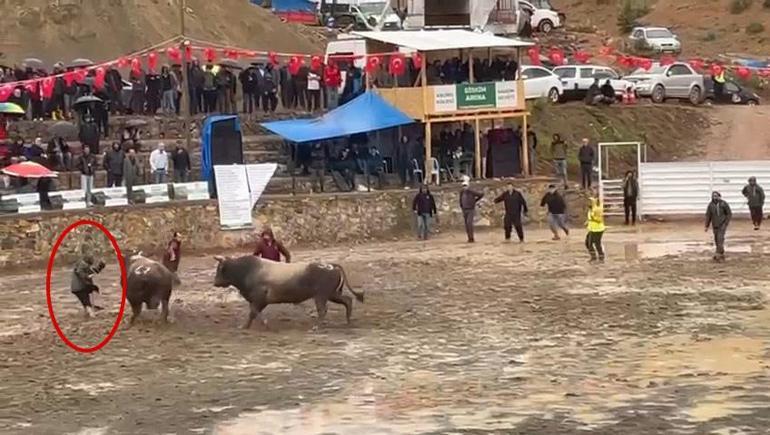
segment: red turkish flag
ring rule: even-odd
[[[148,67],[151,71],[155,71],[157,67],[157,62],[158,58],[156,53],[153,52],[148,54]]]
[[[117,63],[119,68],[125,68],[129,66],[130,65],[130,61],[128,58],[124,57],[120,57]]]
[[[168,58],[171,62],[177,63],[181,61],[181,54],[180,50],[176,47],[170,47],[166,50],[166,54]]]
[[[700,59],[692,59],[687,63],[689,63],[691,67],[697,70],[702,70],[704,67],[704,61]]]
[[[389,67],[390,73],[396,76],[402,76],[406,71],[406,65],[404,57],[400,55],[391,56]]]
[[[302,63],[301,59],[297,56],[292,56],[290,59],[288,66],[288,70],[290,74],[294,76],[298,74],[301,67]]]
[[[47,77],[42,80],[42,94],[44,98],[49,99],[50,99],[53,94],[54,86],[54,78],[52,77]]]
[[[561,49],[557,48],[552,48],[549,52],[549,60],[555,65],[559,66],[564,64],[565,58],[564,53]]]
[[[274,52],[269,52],[268,55],[268,60],[270,64],[274,65],[278,65],[278,57],[276,53]]]
[[[423,60],[421,55],[418,53],[413,53],[411,58],[413,64],[416,69],[421,69],[423,64]]]
[[[744,80],[746,80],[750,78],[752,73],[750,69],[745,67],[738,67],[736,70],[736,75],[740,78]]]
[[[0,88],[0,102],[6,102],[13,92],[14,87],[9,85],[5,85],[1,87]]]
[[[530,63],[534,65],[541,65],[540,55],[540,51],[539,47],[535,46],[532,47],[531,47],[527,50],[527,54],[530,60]]]
[[[208,47],[210,48],[205,48],[203,51],[203,56],[207,63],[213,63],[216,59],[216,51],[212,48]]]
[[[77,80],[77,76],[75,72],[67,72],[63,74],[63,78],[67,86],[70,86]]]
[[[635,60],[638,67],[645,70],[645,71],[649,71],[652,68],[653,62],[651,59],[647,58],[637,58]]]
[[[187,61],[191,61],[193,58],[192,46],[187,45],[184,47],[185,53],[185,57]]]
[[[673,56],[669,55],[665,55],[661,57],[660,61],[660,65],[663,66],[671,65],[676,62],[676,60]]]
[[[372,56],[367,58],[366,71],[370,73],[375,72],[381,64],[381,60],[379,56]]]
[[[95,72],[94,85],[96,89],[101,89],[103,88],[105,84],[105,80],[106,72],[104,68],[102,67],[96,67]]]
[[[315,55],[311,57],[311,70],[314,71],[319,71],[321,68],[322,64],[322,60],[321,56]]]
[[[579,63],[584,64],[588,62],[592,56],[591,55],[591,54],[584,51],[576,51],[574,55],[575,60]]]
[[[724,69],[721,65],[717,64],[712,64],[710,67],[710,71],[712,76],[717,76],[721,74],[724,70]]]
[[[238,60],[239,56],[239,52],[237,50],[229,49],[225,49],[224,51],[225,55],[228,59],[237,60]]]
[[[87,75],[87,70],[83,69],[79,69],[75,71],[75,80],[77,83],[81,83],[86,79]]]
[[[142,72],[142,66],[141,62],[138,58],[134,58],[131,62],[131,70],[136,74],[138,74]]]

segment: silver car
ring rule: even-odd
[[[641,97],[650,97],[654,103],[661,103],[668,99],[685,99],[696,105],[702,103],[705,95],[704,76],[698,73],[687,63],[674,63],[670,65],[661,65],[655,62],[649,70],[638,69],[624,79],[634,83],[637,93]]]
[[[676,35],[666,28],[654,27],[638,27],[633,29],[629,37],[629,42],[631,42],[633,47],[650,49],[658,53],[672,53],[676,54],[681,53],[682,49],[681,43]]]

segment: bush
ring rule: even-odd
[[[731,0],[729,7],[730,13],[735,14],[740,14],[749,9],[752,3],[752,0]]]
[[[764,0],[763,7],[767,9],[770,9],[770,0]]]
[[[762,33],[766,30],[763,24],[758,22],[752,22],[747,26],[745,30],[747,34],[753,34],[751,35]]]
[[[630,32],[634,27],[638,26],[637,20],[649,13],[649,8],[646,1],[632,0],[624,0],[622,4],[617,24],[622,33],[626,34]]]

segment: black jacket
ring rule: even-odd
[[[593,164],[594,160],[594,149],[589,145],[583,145],[579,150],[578,154],[578,158],[581,164]]]
[[[505,215],[507,218],[520,219],[522,213],[528,213],[528,209],[526,201],[522,194],[518,191],[514,189],[513,191],[506,191],[497,197],[494,202],[497,203],[503,202],[505,206]]]
[[[416,213],[421,215],[428,214],[431,216],[437,215],[437,210],[435,201],[433,195],[429,192],[419,192],[415,197],[413,201],[413,209]]]
[[[765,194],[762,188],[757,183],[753,186],[749,184],[744,187],[742,191],[743,196],[747,198],[748,206],[753,207],[763,207],[765,200]]]
[[[123,173],[123,162],[125,155],[122,150],[115,151],[114,149],[111,149],[105,153],[103,161],[103,165],[105,170],[114,175],[119,175]]]
[[[87,155],[83,154],[77,161],[76,167],[83,175],[92,176],[95,172],[97,168],[97,164],[96,157],[92,152]]]
[[[722,227],[726,227],[729,223],[732,217],[732,213],[728,203],[721,199],[720,198],[717,202],[711,201],[707,207],[706,216],[706,227],[711,226],[715,229]]]
[[[184,148],[180,148],[175,150],[172,156],[173,167],[175,171],[189,171],[191,168],[191,163],[189,153]]]
[[[548,212],[555,215],[566,214],[566,204],[564,200],[561,195],[557,192],[552,193],[548,191],[544,196],[541,201],[541,206],[547,206]]]
[[[639,186],[636,178],[630,178],[628,179],[624,179],[623,184],[623,188],[624,198],[638,198],[639,190]]]

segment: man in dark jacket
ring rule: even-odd
[[[639,186],[633,171],[628,171],[625,176],[622,187],[623,189],[625,221],[625,225],[629,225],[631,223],[635,226],[637,217],[637,203],[639,191]]]
[[[105,152],[103,160],[103,166],[107,173],[107,186],[108,188],[120,186],[122,182],[123,166],[125,155],[118,142],[114,142],[111,149]]]
[[[588,138],[583,138],[582,145],[578,153],[578,159],[580,163],[582,181],[581,184],[584,189],[590,189],[592,185],[592,174],[595,155],[593,147],[590,144]]]
[[[255,67],[252,66],[242,71],[239,75],[239,79],[241,83],[243,98],[242,105],[243,103],[243,113],[253,113],[255,108],[255,100],[258,110],[259,104],[258,95],[259,91],[258,87],[258,78]]]
[[[497,203],[503,202],[505,207],[504,225],[505,239],[508,242],[511,238],[512,228],[515,227],[518,238],[522,244],[524,241],[524,235],[522,223],[522,214],[526,215],[528,211],[527,203],[523,195],[510,184],[507,190],[497,197],[494,202]]]
[[[93,317],[93,309],[101,310],[103,308],[92,302],[92,293],[99,293],[99,287],[94,284],[93,279],[93,275],[100,273],[105,267],[105,263],[101,261],[96,263],[91,255],[86,255],[74,265],[71,281],[71,292],[76,296],[83,306],[86,317]]]
[[[424,186],[420,186],[419,192],[414,198],[412,207],[417,219],[417,227],[418,239],[423,240],[427,240],[430,233],[430,227],[432,218],[437,214],[437,210],[435,200],[429,190],[428,185]]]
[[[753,225],[755,231],[759,230],[763,219],[763,207],[765,199],[765,195],[762,187],[757,184],[756,178],[752,176],[748,179],[748,184],[743,188],[742,193],[747,200],[751,215]]]
[[[139,171],[139,164],[136,157],[136,152],[135,148],[130,148],[123,162],[123,169],[124,185],[126,188],[126,196],[129,203],[133,203],[133,187],[139,179],[140,174]]]
[[[109,96],[110,104],[110,110],[112,114],[122,114],[125,110],[123,106],[122,95],[123,83],[121,73],[114,66],[110,66],[107,71],[105,79],[106,89]]]
[[[541,201],[541,207],[547,206],[549,227],[553,234],[553,240],[560,240],[558,230],[561,229],[564,231],[565,235],[569,235],[569,230],[566,224],[566,203],[557,190],[555,185],[549,185],[548,191],[543,197]]]
[[[463,181],[459,199],[460,205],[463,215],[465,228],[469,243],[475,243],[474,232],[474,221],[476,205],[483,197],[483,194],[470,189],[469,184],[469,179],[466,177]]]
[[[175,183],[185,183],[189,181],[189,175],[191,167],[191,160],[188,152],[182,145],[181,141],[177,141],[175,150],[172,157]]]
[[[94,186],[94,177],[97,166],[96,156],[91,151],[89,145],[84,145],[82,149],[82,154],[78,159],[76,165],[76,169],[80,171],[81,175],[81,189],[84,190],[86,203],[90,207],[92,203],[91,198],[91,192]]]
[[[712,193],[712,199],[707,208],[706,214],[705,231],[708,232],[710,225],[713,230],[716,249],[716,254],[713,259],[719,262],[724,261],[725,255],[724,246],[726,231],[731,219],[732,215],[731,209],[728,203],[721,198],[721,194],[716,191]]]

